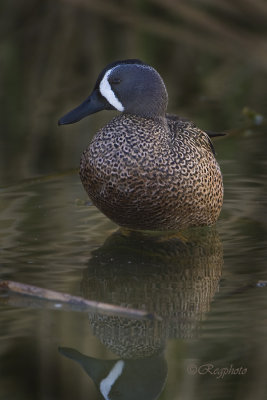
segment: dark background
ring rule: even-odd
[[[260,0],[213,1],[207,0],[162,1],[112,0],[48,0],[44,1],[28,0],[2,0],[0,7],[0,183],[7,184],[41,174],[51,173],[77,167],[81,153],[98,127],[102,126],[112,115],[111,111],[97,114],[75,125],[61,128],[57,126],[57,119],[88,96],[101,69],[108,63],[118,59],[139,58],[155,67],[165,80],[169,94],[169,111],[191,118],[202,128],[217,130],[245,130],[250,123],[261,122],[261,115],[266,115],[267,59],[267,3]],[[231,151],[231,139],[223,145],[228,147],[224,150]]]

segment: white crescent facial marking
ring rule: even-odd
[[[124,366],[124,361],[120,360],[113,366],[113,367],[107,376],[100,383],[100,390],[105,400],[110,400],[109,398],[109,394],[113,385],[122,373]]]
[[[106,72],[100,83],[99,87],[101,95],[106,98],[108,102],[118,110],[120,111],[124,111],[124,107],[120,101],[118,99],[112,89],[108,81],[108,78],[111,73],[115,67]]]

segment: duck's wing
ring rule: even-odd
[[[188,118],[181,117],[175,114],[166,114],[166,116],[168,123],[170,122],[169,126],[171,124],[171,120],[173,122],[176,122],[174,121],[188,123],[193,127],[196,127],[196,124],[193,122],[187,119]],[[215,132],[207,130],[204,130],[205,133],[211,138],[222,136],[225,136],[226,134],[227,133],[221,132]]]
[[[210,150],[215,156],[215,150],[210,138],[210,134],[213,134],[212,138],[216,135],[212,132],[209,133],[198,128],[195,123],[185,118],[182,118],[176,115],[168,114],[166,116],[168,126],[175,138],[177,134],[183,133],[188,135],[188,134],[202,146],[203,146]]]

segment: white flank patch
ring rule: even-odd
[[[100,390],[105,400],[110,400],[109,398],[109,394],[113,385],[122,373],[124,366],[124,361],[120,360],[115,364],[109,373],[106,378],[103,379],[100,383]]]
[[[118,110],[120,111],[124,111],[124,107],[120,101],[118,99],[114,93],[108,81],[108,78],[112,71],[115,67],[106,72],[99,85],[100,93],[106,98],[108,102]]]

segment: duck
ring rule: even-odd
[[[99,359],[85,355],[75,349],[67,347],[59,347],[59,353],[64,356],[78,363],[92,380],[101,396],[102,399],[109,400],[117,400],[121,399],[130,400],[150,400],[157,399],[166,384],[167,373],[168,367],[165,359],[164,352],[159,352],[149,357],[144,356],[134,359]]]
[[[110,219],[121,227],[134,230],[163,231],[182,230],[187,228],[213,225],[218,219],[223,203],[223,179],[211,139],[216,133],[202,131],[192,122],[177,115],[167,113],[168,93],[162,77],[153,67],[137,59],[130,59],[114,62],[106,66],[99,75],[90,96],[77,107],[58,120],[59,125],[73,124],[87,116],[103,110],[115,110],[120,112],[95,134],[90,144],[83,152],[80,162],[80,177],[84,188],[93,204]]]

